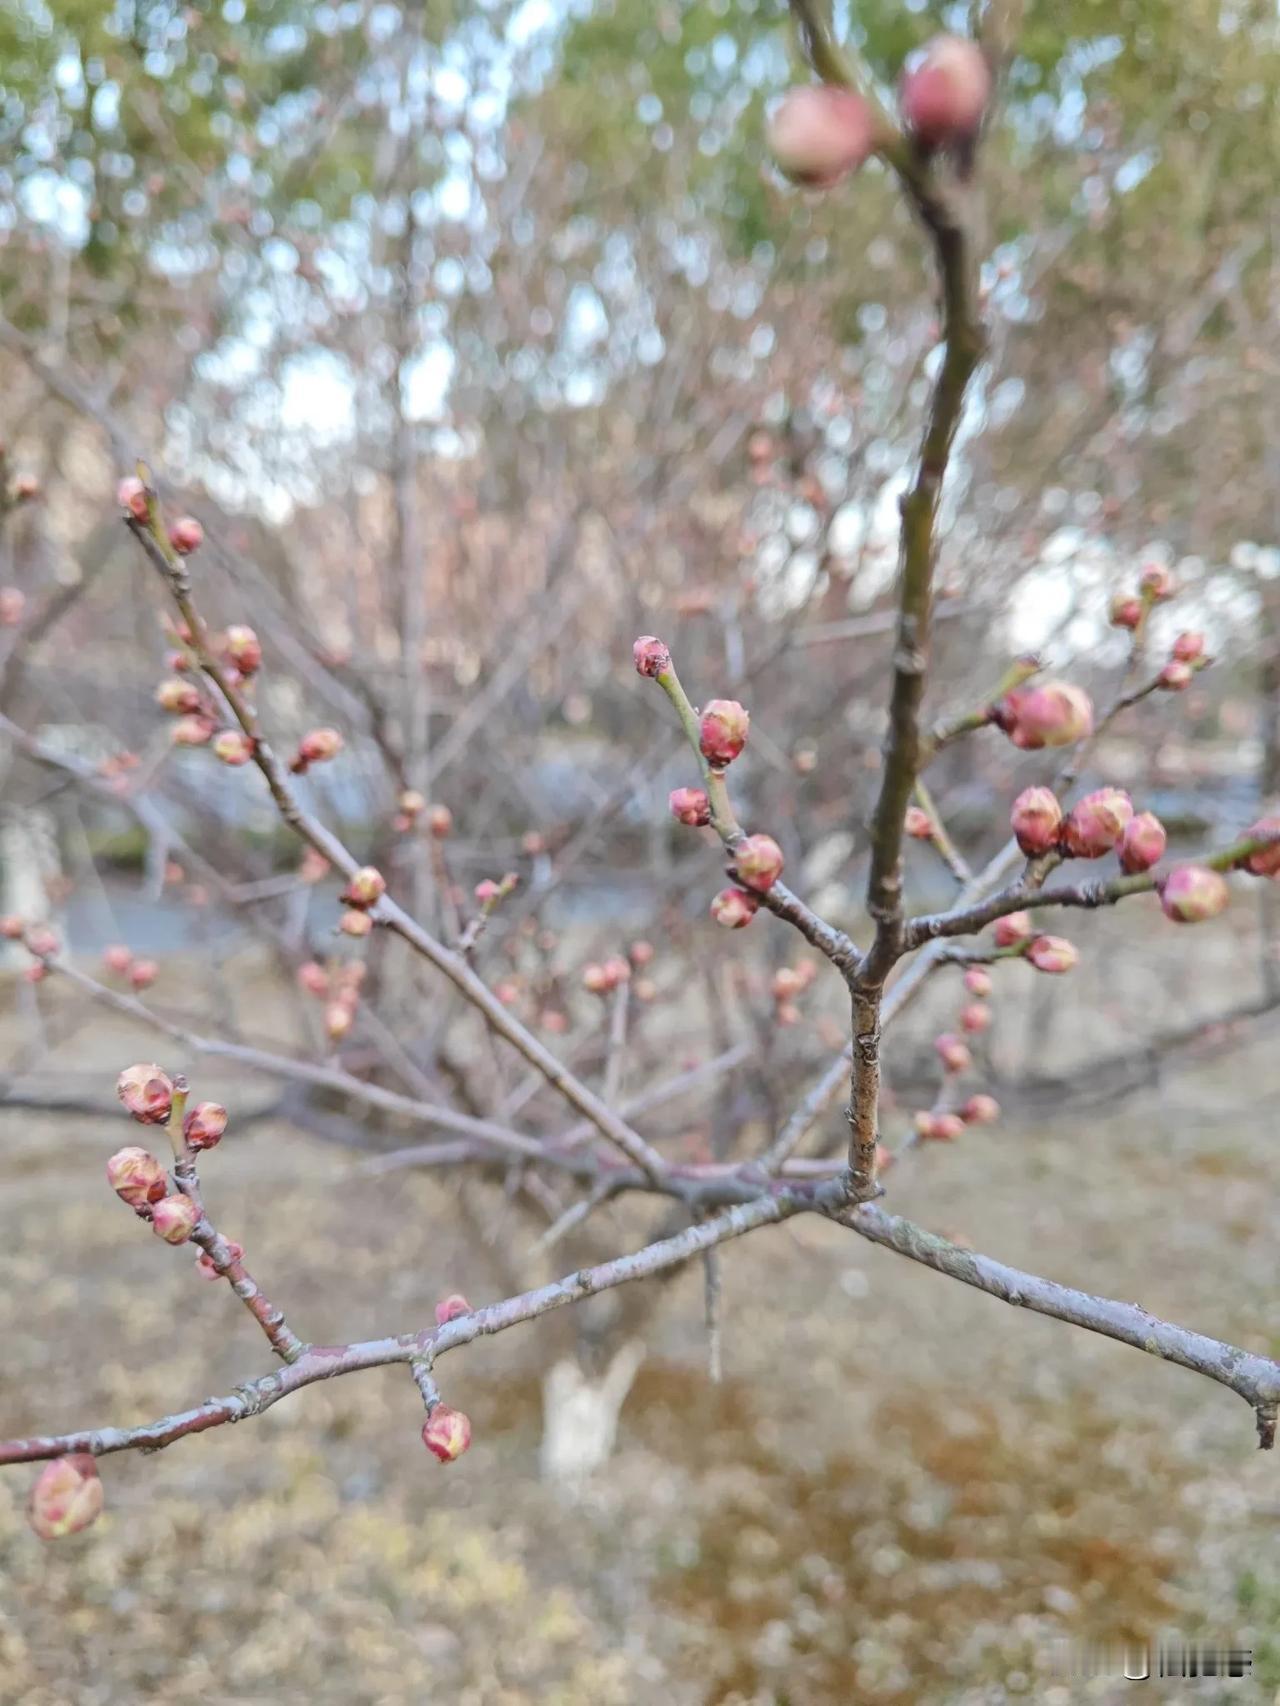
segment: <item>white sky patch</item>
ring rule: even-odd
[[[439,339],[428,346],[406,366],[403,381],[405,417],[413,421],[436,421],[442,417],[457,358],[448,344]]]
[[[305,434],[317,444],[334,444],[351,437],[355,429],[354,394],[350,376],[344,364],[328,352],[317,352],[290,358],[281,372],[280,423],[285,430]]]

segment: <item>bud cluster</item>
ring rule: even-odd
[[[773,975],[769,989],[775,1004],[775,1020],[781,1026],[791,1026],[800,1022],[801,1014],[798,1004],[799,997],[811,986],[817,975],[817,966],[813,961],[803,960],[792,966],[781,966]]]
[[[1161,821],[1150,811],[1135,814],[1131,797],[1121,789],[1106,786],[1083,796],[1065,816],[1053,791],[1045,787],[1030,787],[1017,796],[1011,810],[1011,826],[1020,848],[1031,858],[1059,851],[1064,857],[1094,859],[1116,851],[1123,871],[1131,874],[1152,868],[1164,854],[1167,836]]]
[[[913,1128],[917,1138],[923,1141],[955,1141],[968,1125],[995,1123],[1001,1110],[994,1098],[984,1093],[971,1094],[957,1109],[953,1086],[960,1076],[972,1070],[974,1063],[972,1048],[964,1037],[976,1038],[984,1034],[992,1024],[992,1010],[988,1003],[993,985],[991,974],[984,966],[966,967],[963,977],[963,997],[958,1014],[960,1032],[943,1032],[935,1038],[934,1047],[944,1071],[944,1082],[938,1101],[932,1109],[917,1111],[912,1117]]]
[[[229,1121],[226,1108],[209,1100],[186,1107],[185,1081],[176,1082],[156,1063],[138,1063],[119,1073],[116,1091],[127,1112],[141,1125],[176,1127],[177,1114],[182,1113],[182,1136],[187,1150],[199,1152],[214,1148],[220,1142]],[[172,1245],[188,1242],[201,1218],[201,1211],[193,1199],[182,1190],[170,1192],[168,1176],[161,1162],[144,1147],[129,1145],[109,1157],[106,1170],[109,1186],[139,1217],[149,1221],[156,1235]]]
[[[323,1022],[326,1035],[331,1044],[341,1042],[353,1027],[366,972],[364,962],[357,960],[344,961],[327,968],[315,960],[308,960],[299,967],[296,976],[300,988],[324,1004]]]

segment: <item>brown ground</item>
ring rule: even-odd
[[[26,1468],[0,1473],[0,1701],[28,1706],[129,1706],[138,1701],[416,1706],[428,1701],[604,1706],[862,1703],[891,1706],[1133,1699],[1133,1684],[1056,1685],[1046,1671],[1048,1645],[1060,1636],[1147,1637],[1166,1627],[1255,1650],[1253,1682],[1147,1685],[1150,1698],[1204,1702],[1280,1701],[1280,1455],[1256,1452],[1249,1410],[1225,1390],[1140,1355],[997,1304],[825,1225],[798,1221],[735,1245],[725,1258],[727,1383],[713,1388],[702,1370],[700,1285],[690,1274],[668,1288],[650,1335],[651,1357],[625,1410],[614,1471],[579,1504],[565,1503],[537,1479],[537,1364],[550,1322],[462,1352],[443,1366],[448,1398],[473,1415],[477,1443],[461,1464],[441,1470],[417,1442],[421,1402],[402,1369],[377,1371],[304,1392],[257,1420],[145,1457],[106,1460],[108,1515],[86,1534],[45,1547],[25,1529]],[[1275,1260],[1280,1158],[1269,1108],[1280,1082],[1274,1023],[1242,1047],[1113,1110],[999,1127],[922,1156],[894,1182],[891,1205],[1013,1262],[1118,1295],[1250,1347],[1280,1352]],[[99,1165],[130,1130],[117,1119],[24,1120],[4,1118],[0,1229],[1,1433],[141,1419],[211,1394],[268,1367],[256,1330],[222,1288],[193,1280],[189,1254],[163,1249],[105,1195]],[[204,1169],[212,1206],[304,1333],[333,1341],[422,1323],[442,1290],[487,1291],[448,1196],[418,1177],[387,1184],[356,1176],[343,1152],[262,1124],[225,1142]],[[1120,1041],[1114,977],[1096,953],[1077,986],[1077,1051]],[[1197,996],[1157,965],[1134,975],[1129,1010],[1174,1021]],[[74,1046],[77,1071],[102,1058],[104,1079],[140,1051],[136,1032],[108,1023]],[[1226,932],[1215,938],[1195,987],[1244,992],[1251,970]],[[205,1063],[197,1090],[233,1102],[259,1089]],[[1119,938],[1100,922],[1099,953]]]

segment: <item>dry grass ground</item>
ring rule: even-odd
[[[451,1357],[442,1369],[449,1398],[473,1415],[477,1440],[467,1459],[443,1471],[417,1442],[421,1402],[403,1370],[379,1371],[305,1392],[255,1421],[145,1457],[107,1460],[108,1515],[85,1535],[42,1547],[22,1520],[28,1470],[0,1473],[0,1701],[11,1706],[129,1706],[149,1698],[214,1706],[417,1706],[440,1699],[474,1706],[933,1705],[1133,1699],[1133,1684],[1059,1685],[1044,1667],[1057,1637],[1147,1637],[1166,1627],[1255,1649],[1252,1681],[1147,1688],[1166,1702],[1280,1700],[1280,1462],[1255,1450],[1251,1416],[1231,1394],[1153,1360],[1002,1306],[823,1225],[795,1222],[744,1241],[725,1255],[727,1383],[711,1387],[702,1368],[700,1284],[691,1274],[667,1288],[650,1337],[650,1358],[624,1411],[614,1472],[574,1505],[537,1480],[538,1366],[552,1328],[545,1322]],[[1260,1026],[1247,1044],[1115,1109],[980,1130],[901,1169],[890,1201],[921,1220],[999,1255],[1260,1349],[1280,1352],[1276,1255],[1280,1162],[1271,1110],[1280,1081],[1276,1026]],[[0,1127],[0,1431],[140,1419],[219,1391],[269,1364],[255,1329],[222,1289],[193,1279],[189,1254],[161,1248],[105,1195],[100,1162],[127,1134],[120,1121],[9,1116]],[[419,1177],[360,1178],[345,1153],[265,1123],[227,1140],[205,1168],[212,1205],[302,1330],[331,1340],[422,1323],[442,1289],[486,1290],[447,1192]],[[1158,1018],[1247,979],[1241,942],[1221,932],[1194,993],[1157,964],[1134,974]],[[1092,955],[1067,1048],[1080,1054],[1116,1041],[1115,980]],[[101,1063],[105,1079],[139,1051],[137,1031],[108,1021],[73,1044],[76,1069]],[[198,1089],[233,1102],[251,1087],[206,1064]],[[1018,1054],[1018,1015],[1003,1046]]]

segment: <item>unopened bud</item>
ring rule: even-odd
[[[441,1463],[453,1462],[467,1450],[471,1442],[471,1424],[469,1418],[463,1413],[443,1404],[435,1404],[422,1430],[422,1441]]]
[[[1070,745],[1088,736],[1093,729],[1093,706],[1088,694],[1071,684],[1049,681],[1034,687],[1020,688],[1009,693],[997,708],[995,719],[1018,748],[1029,750]]]
[[[1021,850],[1030,857],[1040,856],[1055,849],[1062,821],[1062,809],[1054,793],[1047,787],[1029,787],[1018,795],[1013,804],[1010,821],[1016,839]]]
[[[149,512],[149,504],[147,490],[143,481],[136,477],[127,477],[118,483],[116,496],[119,507],[139,521],[147,520]]]
[[[14,482],[13,489],[14,497],[21,501],[29,501],[40,495],[40,482],[34,475],[25,474],[17,477]]]
[[[1274,845],[1256,851],[1244,860],[1244,867],[1251,873],[1259,876],[1274,877],[1280,874],[1280,839]],[[1246,832],[1246,838],[1259,838],[1265,836],[1280,837],[1280,816],[1269,816],[1253,824]]]
[[[962,1039],[951,1033],[944,1033],[935,1039],[934,1047],[947,1073],[958,1073],[968,1070],[972,1063],[972,1057],[969,1049]]]
[[[323,880],[328,875],[330,868],[329,861],[316,848],[308,846],[304,851],[299,867],[299,877],[302,882],[311,885]]]
[[[641,676],[655,679],[670,668],[671,660],[668,648],[661,640],[653,636],[642,636],[633,643],[633,659],[636,670]]]
[[[940,146],[971,136],[979,127],[991,90],[991,75],[981,49],[971,40],[950,35],[935,36],[908,64],[901,80],[899,98],[903,119],[908,129],[926,145]]]
[[[15,627],[20,624],[26,607],[26,596],[18,587],[7,586],[0,589],[0,627]]]
[[[206,1100],[195,1105],[185,1116],[183,1128],[186,1141],[191,1148],[203,1151],[215,1147],[223,1137],[228,1121],[227,1109],[220,1104]]]
[[[184,715],[174,725],[170,736],[175,745],[194,747],[207,744],[213,737],[216,727],[208,718],[198,715]]]
[[[1078,964],[1079,954],[1073,944],[1064,938],[1048,935],[1036,937],[1028,950],[1026,957],[1037,970],[1047,974],[1056,975],[1070,972]]]
[[[750,923],[758,907],[758,902],[754,894],[742,889],[730,887],[722,890],[713,899],[710,906],[711,916],[719,926],[730,929],[741,929]]]
[[[157,1158],[139,1146],[126,1146],[115,1153],[107,1163],[106,1172],[109,1185],[128,1205],[137,1209],[158,1201],[165,1196],[167,1189],[166,1171]]]
[[[651,978],[641,978],[636,980],[632,987],[632,992],[636,1000],[647,1004],[653,1002],[657,997],[659,992],[657,984]]]
[[[974,966],[966,970],[963,980],[966,991],[971,995],[980,999],[989,996],[992,990],[992,977],[983,967]]]
[[[205,1280],[214,1281],[221,1277],[219,1270],[208,1253],[202,1252],[196,1261],[195,1268],[197,1275]],[[225,1240],[229,1264],[239,1262],[244,1253],[243,1246],[233,1240]]]
[[[252,675],[262,666],[262,648],[256,632],[247,625],[233,625],[227,629],[224,642],[226,654],[244,678]]]
[[[474,899],[483,906],[492,906],[501,896],[503,891],[498,883],[491,879],[484,879],[474,887]]]
[[[1112,625],[1129,630],[1135,630],[1141,625],[1145,611],[1145,606],[1140,598],[1130,595],[1117,595],[1110,606],[1110,620]]]
[[[193,553],[200,548],[204,539],[203,526],[192,516],[183,516],[174,521],[169,530],[169,541],[174,550],[179,554],[185,556]]]
[[[397,803],[400,814],[413,821],[426,809],[427,803],[425,796],[419,791],[415,789],[406,789],[400,793]]]
[[[103,1509],[104,1491],[94,1458],[85,1452],[56,1458],[44,1466],[34,1484],[30,1496],[28,1519],[33,1532],[43,1540],[56,1539],[82,1530],[94,1522]]]
[[[934,823],[928,812],[914,805],[907,808],[904,821],[904,831],[908,837],[920,840],[931,840],[934,835]]]
[[[448,838],[453,828],[453,814],[447,806],[438,803],[430,808],[427,824],[428,829],[433,838],[440,840]]]
[[[865,162],[874,149],[875,131],[872,113],[866,101],[854,92],[825,85],[805,85],[792,88],[781,98],[767,124],[768,147],[783,174],[795,183],[814,188],[828,188]],[[758,466],[768,462],[771,448],[758,447],[751,460]]]
[[[355,1016],[354,1008],[349,1000],[339,999],[328,1003],[324,1013],[324,1026],[327,1038],[333,1042],[341,1041],[352,1029]]]
[[[796,969],[789,967],[781,967],[775,972],[771,982],[771,992],[775,1000],[782,1002],[789,1002],[802,992],[805,986],[804,979]]]
[[[471,1306],[463,1294],[450,1294],[438,1302],[435,1307],[435,1318],[437,1325],[443,1325],[463,1315],[471,1313]]]
[[[938,1113],[927,1111],[921,1111],[916,1113],[913,1119],[913,1125],[918,1137],[925,1141],[953,1141],[963,1133],[964,1121],[955,1113]]]
[[[1120,848],[1120,863],[1123,871],[1132,874],[1143,872],[1157,864],[1164,854],[1167,842],[1166,832],[1159,818],[1149,811],[1134,816],[1125,828]]]
[[[160,1125],[166,1122],[171,1112],[174,1089],[171,1079],[154,1063],[141,1063],[129,1067],[120,1074],[117,1083],[117,1094],[126,1109],[134,1119],[143,1124]]]
[[[299,967],[296,975],[299,986],[308,993],[317,997],[324,997],[329,991],[329,979],[326,970],[319,962],[313,960],[304,963]]]
[[[753,891],[763,894],[771,888],[782,872],[784,861],[782,851],[774,839],[766,834],[755,834],[746,838],[734,848],[732,856],[735,869],[740,882]]]
[[[43,959],[50,957],[58,952],[60,944],[57,934],[47,926],[40,925],[32,927],[26,934],[25,944],[30,952],[38,958]]]
[[[1205,649],[1205,639],[1202,633],[1189,631],[1181,633],[1176,637],[1172,647],[1172,658],[1190,664],[1198,661],[1203,657]]]
[[[990,1008],[982,1002],[975,1001],[965,1004],[960,1013],[960,1022],[963,1030],[972,1034],[984,1033],[990,1026],[992,1017]]]
[[[156,1202],[152,1210],[151,1223],[153,1232],[164,1241],[175,1246],[187,1242],[200,1219],[200,1211],[189,1196],[179,1193]]]
[[[237,767],[247,764],[252,760],[255,749],[255,742],[240,729],[226,729],[218,734],[213,743],[213,751],[220,762],[232,767]]]
[[[352,907],[364,908],[374,905],[386,893],[386,881],[375,867],[362,867],[353,874],[341,896],[342,900]]]
[[[1161,905],[1167,917],[1176,922],[1191,923],[1207,921],[1221,913],[1229,902],[1229,888],[1224,876],[1208,867],[1188,864],[1174,868],[1160,888]]]
[[[598,963],[592,962],[584,966],[581,976],[583,987],[589,992],[595,994],[604,994],[607,989],[607,981],[603,966]]]
[[[322,727],[310,731],[301,738],[290,767],[294,773],[301,773],[314,763],[331,760],[343,749],[343,736],[334,728]]]
[[[712,766],[723,767],[738,757],[746,743],[749,727],[749,714],[743,706],[736,701],[716,699],[709,702],[700,718],[700,748],[703,756]]]
[[[1017,912],[1003,916],[995,922],[994,937],[997,947],[1004,949],[1015,947],[1029,940],[1034,935],[1034,926],[1030,914],[1026,912]]]
[[[1063,826],[1062,841],[1065,850],[1075,857],[1094,858],[1103,856],[1119,844],[1133,815],[1133,804],[1127,792],[1111,787],[1106,787],[1085,795],[1072,809]]]
[[[631,963],[637,967],[642,967],[651,963],[655,956],[655,949],[649,941],[641,939],[634,942],[630,945],[628,952]]]
[[[1140,577],[1140,587],[1148,599],[1153,602],[1163,602],[1173,597],[1176,589],[1174,578],[1170,570],[1162,564],[1153,562],[1143,566]]]
[[[350,908],[343,912],[339,921],[339,929],[345,934],[354,938],[366,937],[373,929],[373,922],[366,911]]]
[[[112,944],[103,951],[103,963],[110,972],[117,975],[127,974],[132,964],[133,957],[130,949],[124,944]]]
[[[134,989],[139,991],[149,987],[155,982],[159,974],[159,963],[151,959],[137,959],[131,964],[128,974],[131,985]]]
[[[201,702],[201,695],[194,682],[171,678],[160,683],[155,692],[155,699],[160,708],[171,714],[186,715],[194,713],[198,710]]]
[[[0,938],[11,940],[18,940],[23,936],[26,927],[23,918],[16,914],[8,914],[0,917]]]
[[[960,1111],[961,1118],[967,1124],[982,1125],[995,1123],[999,1119],[1001,1110],[996,1099],[988,1094],[978,1093],[968,1098]]]
[[[669,794],[669,808],[672,814],[680,823],[692,827],[703,827],[711,822],[711,810],[708,796],[704,790],[682,786]]]
[[[1165,691],[1182,692],[1191,683],[1194,673],[1191,665],[1176,658],[1167,661],[1158,675],[1158,686]]]

